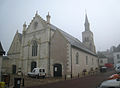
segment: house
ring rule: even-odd
[[[113,53],[114,59],[113,57],[114,62],[114,66],[118,66],[116,65],[120,64],[120,52],[118,51]]]
[[[102,67],[106,65],[107,63],[108,65],[108,58],[104,57],[106,58],[99,58],[99,66]]]

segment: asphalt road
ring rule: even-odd
[[[47,84],[34,87],[28,87],[31,88],[96,88],[101,82],[105,80],[111,75],[115,72],[113,71],[109,71],[105,73],[101,73],[94,76],[89,76],[76,79],[62,81],[54,83],[51,83]]]

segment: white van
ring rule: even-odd
[[[37,77],[37,78],[41,77],[45,78],[46,75],[45,70],[46,69],[36,68],[35,68],[31,71],[33,72],[28,72],[28,76],[33,77]]]

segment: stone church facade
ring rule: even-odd
[[[49,76],[54,76],[52,77],[68,75],[68,76],[72,75],[77,77],[78,73],[82,73],[85,68],[88,72],[92,69],[95,70],[97,67],[98,69],[98,57],[97,57],[94,43],[93,34],[90,30],[87,16],[86,14],[85,26],[85,30],[82,34],[82,36],[83,42],[63,31],[50,23],[50,17],[49,12],[47,16],[46,15],[47,21],[43,20],[36,12],[35,16],[28,26],[27,26],[25,22],[23,25],[23,30],[22,34],[17,31],[15,35],[12,43],[7,54],[9,61],[6,63],[9,63],[9,70],[6,70],[10,73],[16,73],[20,67],[24,74],[26,74],[31,71],[35,68],[37,67],[45,69],[46,75]]]

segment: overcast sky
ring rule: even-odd
[[[51,16],[51,23],[61,29],[75,37],[82,41],[82,33],[85,29],[84,30],[85,12],[85,8],[86,10],[90,24],[91,31],[93,32],[94,36],[94,40],[96,47],[97,51],[100,51],[105,50],[109,48],[114,45],[114,46],[118,46],[116,45],[120,44],[120,0],[0,0],[0,40],[2,43],[3,47],[5,51],[9,51],[8,50],[12,41],[17,30],[21,33],[22,31],[22,27],[24,22],[26,21],[27,25],[29,24],[35,15],[36,11],[38,11],[38,13],[42,18],[46,20],[46,16],[48,12],[48,10]]]

